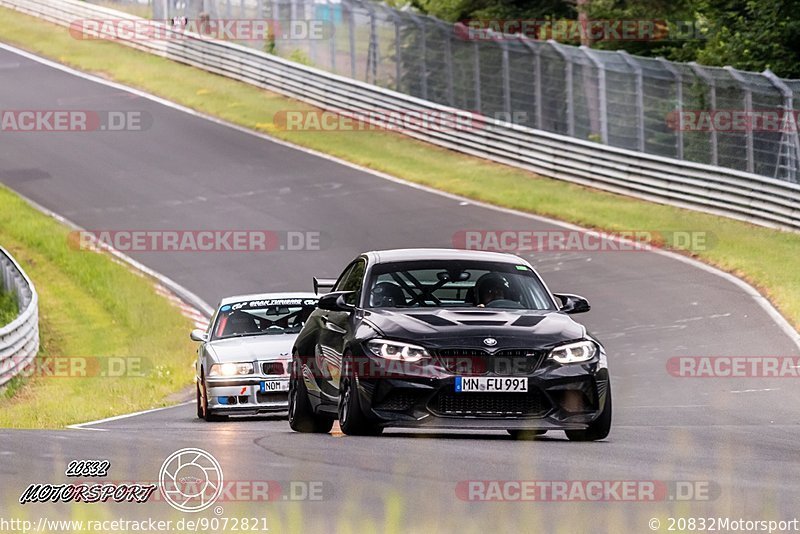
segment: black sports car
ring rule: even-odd
[[[344,433],[358,435],[377,434],[389,426],[464,429],[504,429],[516,437],[538,435],[550,430],[564,430],[570,440],[600,440],[609,434],[612,412],[609,376],[604,347],[568,315],[590,310],[587,300],[574,295],[552,294],[529,262],[511,254],[443,249],[406,249],[363,253],[349,264],[309,318],[294,344],[289,387],[289,420],[292,429],[302,432],[328,432],[337,417]]]

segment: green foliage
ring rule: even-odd
[[[640,40],[608,39],[591,43],[594,48],[613,50],[623,49],[632,54],[654,57],[661,56],[677,61],[695,61],[706,65],[721,66],[730,65],[741,70],[760,71],[769,68],[780,77],[800,79],[800,0],[585,0],[578,2],[571,0],[545,0],[537,3],[524,0],[412,0],[410,4],[423,12],[450,21],[473,19],[578,19],[578,5],[583,5],[589,20],[651,20],[668,22],[670,38]],[[568,44],[581,44],[572,40]]]

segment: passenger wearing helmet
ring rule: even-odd
[[[378,282],[372,289],[370,297],[370,304],[374,307],[397,307],[406,305],[406,299],[403,290],[397,285],[390,282]]]

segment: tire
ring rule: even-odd
[[[339,422],[341,429],[344,434],[357,436],[375,436],[382,434],[382,429],[368,420],[361,409],[359,397],[355,384],[355,374],[354,370],[347,370],[346,374],[343,374],[340,381],[339,394]],[[346,354],[345,358],[351,355]]]
[[[312,406],[308,397],[308,392],[303,379],[298,377],[295,363],[292,368],[292,376],[290,380],[288,421],[291,429],[297,432],[306,433],[329,433],[333,425],[333,419],[322,415],[315,414]]]
[[[204,411],[201,396],[199,383],[196,383],[196,404],[197,416],[200,420],[204,418]]]
[[[587,429],[583,430],[567,430],[565,432],[569,440],[574,441],[595,441],[604,439],[609,435],[611,426],[612,416],[612,403],[611,390],[609,385],[605,406],[600,416],[591,423]]]
[[[228,416],[215,414],[208,408],[208,397],[203,374],[201,374],[202,393],[201,393],[199,384],[197,388],[197,414],[199,418],[201,418],[207,422],[215,422],[225,420],[229,417]]]
[[[507,431],[513,439],[518,440],[532,440],[545,434],[546,434],[547,430],[530,430],[508,429]]]

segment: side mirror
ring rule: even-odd
[[[314,293],[318,295],[322,292],[326,293],[332,289],[335,285],[337,280],[333,279],[320,278],[314,277],[313,282]]]
[[[591,308],[589,302],[584,298],[580,296],[571,294],[554,294],[562,303],[561,311],[567,314],[575,314],[588,312]]]
[[[321,296],[318,303],[318,308],[330,311],[341,311],[348,312],[352,311],[355,307],[345,301],[345,296],[354,292],[352,291],[341,291],[337,292],[334,292]]]
[[[201,329],[194,329],[190,334],[190,339],[197,342],[203,342],[207,340],[207,337],[206,332]]]

